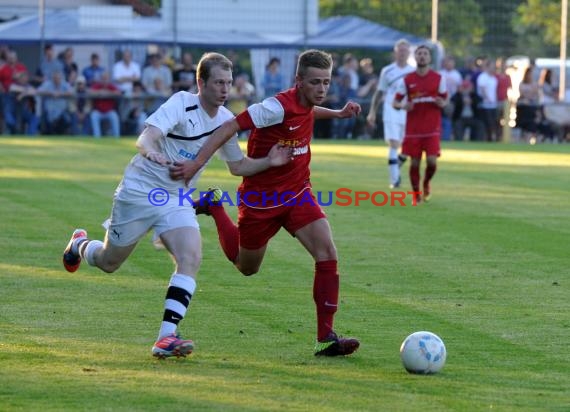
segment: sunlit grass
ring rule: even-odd
[[[562,411],[568,408],[570,303],[567,281],[568,266],[570,146],[564,145],[501,145],[445,143],[433,187],[433,201],[421,207],[377,207],[365,201],[359,207],[326,207],[340,257],[341,305],[335,322],[339,333],[361,337],[362,347],[354,356],[344,359],[321,359],[313,357],[314,311],[312,300],[313,262],[301,245],[282,230],[271,242],[259,275],[242,277],[222,255],[212,220],[200,217],[204,257],[196,294],[180,332],[196,341],[196,351],[190,358],[157,362],[149,354],[161,320],[164,295],[173,267],[165,251],[155,251],[146,237],[117,273],[106,274],[85,265],[73,275],[61,268],[61,252],[74,226],[84,226],[95,239],[103,237],[102,221],[109,216],[113,192],[134,152],[134,139],[0,138],[0,411],[120,410],[180,411],[418,411]],[[312,180],[315,191],[333,191],[341,187],[364,191],[387,191],[386,145],[382,142],[318,141],[313,146]],[[448,363],[442,373],[431,377],[407,375],[398,357],[399,344],[411,331],[429,329],[443,337],[449,350]],[[222,161],[214,159],[201,179],[200,190],[214,184],[232,192],[241,180],[230,175]],[[409,189],[405,165],[403,190]],[[235,217],[236,207],[227,209]]]

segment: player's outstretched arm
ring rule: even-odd
[[[369,126],[375,127],[376,126],[376,122],[377,114],[380,103],[382,100],[383,95],[382,91],[378,90],[376,90],[373,95],[372,98],[370,107],[369,112],[366,119]]]
[[[352,117],[357,116],[361,113],[361,106],[357,103],[352,101],[348,101],[342,109],[338,110],[329,109],[324,107],[318,106],[314,106],[314,115],[315,119],[323,119],[344,118],[348,118]]]
[[[198,171],[202,168],[218,149],[240,130],[240,128],[235,118],[223,123],[208,139],[206,143],[202,146],[195,159],[182,162],[183,163],[175,162],[174,164],[170,169],[170,177],[174,180],[184,180],[186,185],[195,176]]]
[[[251,158],[246,156],[239,161],[231,162],[226,162],[231,173],[236,176],[250,176],[263,171],[269,168],[283,165],[294,159],[293,158],[293,148],[279,144],[275,144],[271,149],[267,156],[262,158]]]

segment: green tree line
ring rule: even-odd
[[[559,49],[560,31],[561,0],[439,0],[438,27],[438,39],[448,52],[461,58],[476,55],[507,56],[521,54],[533,57],[557,57]],[[320,16],[325,17],[340,15],[356,15],[393,28],[425,38],[431,38],[431,20],[432,0],[319,0]]]

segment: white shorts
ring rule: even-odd
[[[144,237],[149,230],[154,229],[155,233],[159,236],[166,231],[183,227],[192,227],[200,230],[194,208],[190,205],[179,206],[177,198],[171,195],[170,202],[160,206],[152,204],[149,200],[148,194],[129,190],[124,187],[120,187],[115,195],[110,218],[107,225],[103,224],[107,229],[107,236],[110,243],[120,247],[132,245]]]
[[[404,137],[405,131],[405,124],[394,122],[384,122],[384,139],[387,143],[390,140],[396,140],[402,142]]]

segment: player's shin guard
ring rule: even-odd
[[[210,205],[209,210],[215,222],[218,234],[220,244],[226,256],[231,262],[235,263],[238,257],[239,249],[239,232],[237,227],[227,213],[222,205]]]
[[[313,297],[316,305],[317,319],[317,340],[322,341],[333,331],[334,315],[337,312],[339,291],[339,276],[337,272],[337,260],[331,260],[316,262],[315,267],[315,273],[313,289]]]
[[[159,339],[165,336],[175,333],[178,325],[185,315],[196,287],[196,281],[189,275],[175,273],[172,276],[166,293],[163,319],[159,333]]]

